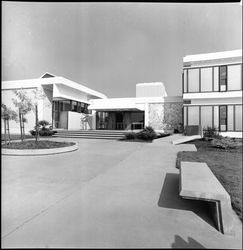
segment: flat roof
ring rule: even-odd
[[[240,50],[222,51],[223,52],[206,53],[190,55],[183,57],[183,62],[201,61],[207,60],[222,59],[238,57],[242,57],[242,49],[238,49]]]
[[[63,77],[56,76],[52,76],[54,77],[31,79],[22,80],[6,81],[2,81],[2,84],[1,89],[4,90],[8,89],[29,88],[36,88],[41,85],[43,86],[48,85],[59,84],[63,84],[69,87],[85,93],[96,98],[108,98],[104,94],[89,88],[83,85],[67,79]],[[45,72],[45,74],[43,76],[47,74]]]

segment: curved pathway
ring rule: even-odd
[[[140,248],[144,247],[153,248],[183,248],[242,248],[241,229],[242,225],[237,216],[234,216],[236,230],[236,236],[226,236],[217,231],[205,211],[205,203],[198,201],[190,201],[181,199],[178,195],[178,170],[175,166],[177,152],[184,150],[195,150],[194,145],[184,144],[175,146],[170,142],[179,136],[175,134],[174,138],[170,137],[159,139],[151,143],[125,142],[119,141],[78,139],[79,147],[77,151],[65,154],[45,156],[25,157],[2,156],[2,247],[27,247],[38,248],[49,247],[82,248],[95,247],[120,248],[133,247]]]

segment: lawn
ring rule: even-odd
[[[10,134],[10,139],[13,140],[20,140],[21,139],[21,135],[19,134]],[[26,136],[25,134],[25,139],[34,138],[34,136],[27,134]],[[1,141],[4,141],[5,139],[5,135],[3,134],[1,134]]]
[[[54,141],[42,140],[37,142],[34,140],[25,140],[27,141],[19,142],[11,142],[11,143],[6,145],[4,144],[3,143],[2,148],[15,149],[21,150],[26,149],[44,149],[57,148],[71,146],[75,144],[71,142],[58,142]]]
[[[235,211],[242,221],[242,145],[237,147],[233,149],[224,150],[211,147],[210,141],[198,140],[194,141],[189,143],[194,143],[198,150],[197,152],[179,152],[177,156],[177,165],[181,161],[189,161],[206,162],[212,171],[227,191],[231,197],[232,206]]]

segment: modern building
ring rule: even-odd
[[[161,131],[178,128],[183,125],[199,125],[203,128],[210,127],[215,127],[221,134],[236,137],[242,137],[242,50],[230,51],[206,54],[191,55],[183,58],[183,96],[168,96],[162,82],[142,83],[136,84],[136,96],[133,98],[108,98],[103,94],[62,77],[47,73],[36,79],[12,81],[6,81],[2,82],[2,103],[11,108],[16,109],[11,98],[15,98],[14,89],[18,90],[22,89],[32,100],[38,104],[38,120],[48,120],[52,125],[54,129],[83,130],[91,129],[104,130],[121,130],[140,129],[146,126],[152,126],[156,131]],[[25,125],[27,131],[32,129],[35,125],[35,116],[32,111],[26,115],[28,121]],[[19,124],[14,121],[10,121],[10,129],[12,133],[20,133]],[[40,93],[38,96],[36,92]]]
[[[89,112],[88,107],[90,104],[90,100],[96,98],[107,98],[105,95],[75,82],[69,80],[63,77],[52,75],[54,74],[46,73],[37,79],[33,79],[12,81],[2,81],[2,103],[16,111],[16,108],[13,103],[12,99],[16,97],[13,90],[23,90],[32,101],[38,105],[38,120],[46,120],[52,124],[53,128],[61,129],[79,129],[84,127],[83,119]],[[34,112],[30,112],[25,116],[27,120],[25,124],[25,130],[27,131],[33,129],[35,125],[35,116]],[[14,121],[9,121],[10,131],[13,133],[20,133],[19,124]],[[88,119],[87,130],[92,123],[92,117]]]
[[[189,125],[201,125],[202,128],[210,127],[214,127],[224,136],[242,137],[242,50],[235,50],[233,51],[229,51],[205,54],[190,55],[183,57],[183,120],[184,126]]]
[[[96,113],[96,129],[106,129],[110,130],[115,129],[123,129],[127,130],[134,129],[140,129],[146,126],[152,126],[155,130],[160,131],[171,128],[171,129],[179,127],[182,122],[182,96],[167,96],[165,88],[162,82],[153,82],[151,83],[140,83],[136,84],[136,97],[132,98],[112,98],[91,100],[91,104],[89,107],[92,111]]]

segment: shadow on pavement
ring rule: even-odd
[[[184,199],[179,196],[179,174],[169,173],[167,173],[165,177],[163,185],[159,199],[158,204],[159,207],[169,208],[173,209],[184,210],[192,211],[210,225],[215,228],[216,228],[213,219],[210,215],[209,208],[210,210],[209,202],[197,200],[190,200]]]
[[[192,238],[190,237],[188,237],[188,242],[187,242],[180,237],[181,236],[175,235],[175,242],[171,244],[171,247],[174,248],[182,248],[189,249],[187,248],[200,249],[204,249],[205,247]]]

